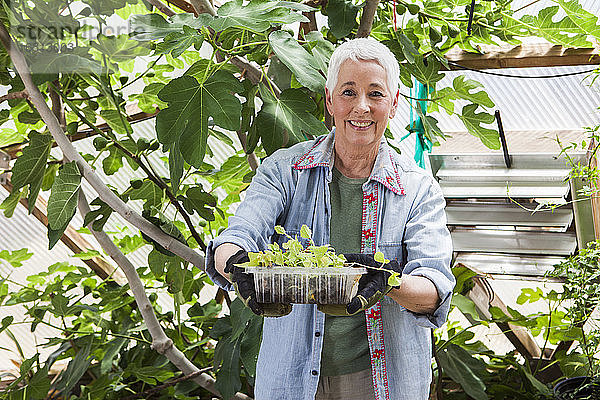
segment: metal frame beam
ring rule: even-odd
[[[486,278],[482,277],[473,277],[474,286],[469,292],[467,296],[475,303],[477,310],[481,315],[487,318],[492,318],[488,307],[493,306],[500,308],[507,316],[511,316],[507,307],[504,303],[493,291],[489,284],[486,283]],[[529,332],[524,327],[520,327],[509,323],[503,323],[497,322],[496,324],[521,355],[530,361],[541,356],[541,350]]]
[[[586,65],[600,65],[600,48],[566,48],[562,46],[549,44],[524,44],[519,46],[512,47],[482,46],[482,54],[471,53],[458,49],[448,52],[445,56],[448,61],[454,62],[468,68],[479,70],[486,69],[520,68],[539,67],[573,66]],[[451,70],[460,70],[460,68],[451,66]]]

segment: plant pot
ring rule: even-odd
[[[600,383],[598,379],[596,379],[590,377],[583,376],[566,379],[555,385],[554,390],[554,397],[558,400],[581,400],[585,399],[594,400],[600,400]]]
[[[265,303],[327,304],[348,304],[357,291],[360,276],[366,272],[365,268],[344,267],[340,268],[334,267],[319,268],[285,267],[276,266],[272,267],[247,267],[245,272],[254,274],[255,288],[258,302]]]

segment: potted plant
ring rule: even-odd
[[[554,388],[555,398],[561,400],[590,399],[600,399],[600,363],[596,355],[600,349],[600,329],[593,319],[592,313],[600,302],[600,243],[595,241],[589,243],[586,248],[582,248],[575,254],[559,264],[555,265],[549,276],[564,279],[562,292],[557,294],[561,303],[565,308],[565,316],[570,321],[569,338],[576,341],[585,361],[586,376],[571,377],[558,382]]]
[[[248,252],[249,262],[237,265],[244,268],[249,273],[254,274],[255,288],[258,301],[264,303],[288,303],[347,304],[357,292],[359,279],[366,271],[364,266],[348,263],[343,255],[338,255],[330,245],[317,246],[312,239],[312,231],[304,224],[300,231],[300,238],[290,236],[281,225],[274,228],[277,233],[289,239],[280,246],[276,243],[270,244],[267,250],[260,252]],[[389,262],[382,253],[377,252],[375,258],[382,266]],[[391,284],[398,284],[398,273],[390,271]],[[307,245],[302,244],[301,239],[306,241]]]

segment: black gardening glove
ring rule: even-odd
[[[367,273],[362,276],[359,281],[358,291],[355,297],[344,308],[343,305],[321,306],[318,308],[327,314],[336,315],[352,315],[369,308],[376,304],[380,299],[393,288],[387,283],[391,273],[383,270],[372,268],[383,268],[395,271],[402,272],[399,264],[395,259],[382,266],[382,262],[377,262],[372,254],[358,254],[352,253],[344,255],[348,263],[354,263],[356,268],[362,266],[367,267]]]
[[[237,296],[241,299],[243,303],[253,311],[257,315],[267,317],[277,317],[286,315],[290,313],[292,308],[290,304],[275,303],[271,304],[257,302],[253,275],[245,272],[243,268],[235,266],[249,261],[248,254],[245,250],[241,249],[229,258],[226,262],[225,272],[230,274],[230,278],[233,283]]]

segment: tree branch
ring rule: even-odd
[[[152,395],[159,392],[164,389],[168,387],[173,386],[181,382],[192,379],[213,368],[211,367],[207,367],[194,373],[177,378],[170,381],[166,383],[149,389],[139,393],[125,397],[121,400],[132,400],[140,398],[148,399]]]
[[[217,14],[214,8],[211,3],[207,0],[190,0],[189,2],[191,3],[193,7],[197,14],[207,13],[213,16],[216,16]]]
[[[374,19],[375,14],[380,0],[366,0],[366,3],[363,9],[363,12],[356,36],[360,38],[369,36],[371,31]]]
[[[59,83],[57,79],[48,89],[52,107],[52,111],[58,120],[62,129],[66,129],[66,119],[63,105],[60,97],[56,91],[54,87],[58,88]]]
[[[147,328],[153,339],[151,347],[158,352],[166,357],[178,368],[186,375],[197,374],[199,370],[178,348],[173,345],[173,341],[167,337],[158,320],[155,314],[152,306],[145,292],[144,286],[139,276],[135,267],[129,260],[112,241],[108,235],[103,231],[95,231],[91,222],[87,227],[105,252],[114,260],[124,273],[129,283],[130,287]],[[201,373],[193,378],[195,382],[212,393],[219,395],[218,391],[214,385],[215,381],[209,374]],[[80,187],[78,206],[80,214],[84,217],[90,210],[88,202],[82,189]],[[248,396],[239,392],[234,398],[241,400],[251,400]]]
[[[20,98],[28,99],[30,97],[29,96],[26,90],[15,92],[14,92],[6,94],[7,95],[0,96],[0,103],[10,100]]]
[[[176,240],[135,212],[113,192],[106,185],[90,166],[81,156],[66,136],[56,118],[46,103],[41,93],[33,81],[26,61],[23,55],[13,42],[4,24],[0,24],[0,40],[10,56],[14,66],[22,80],[33,104],[46,124],[51,134],[61,149],[65,158],[70,161],[75,161],[79,168],[82,175],[91,185],[103,201],[130,223],[153,239],[166,249],[174,253],[204,271],[204,257],[199,254],[188,246]]]
[[[175,15],[176,13],[168,7],[168,6],[164,4],[159,0],[148,0],[149,3],[155,7],[160,11],[169,17]]]

